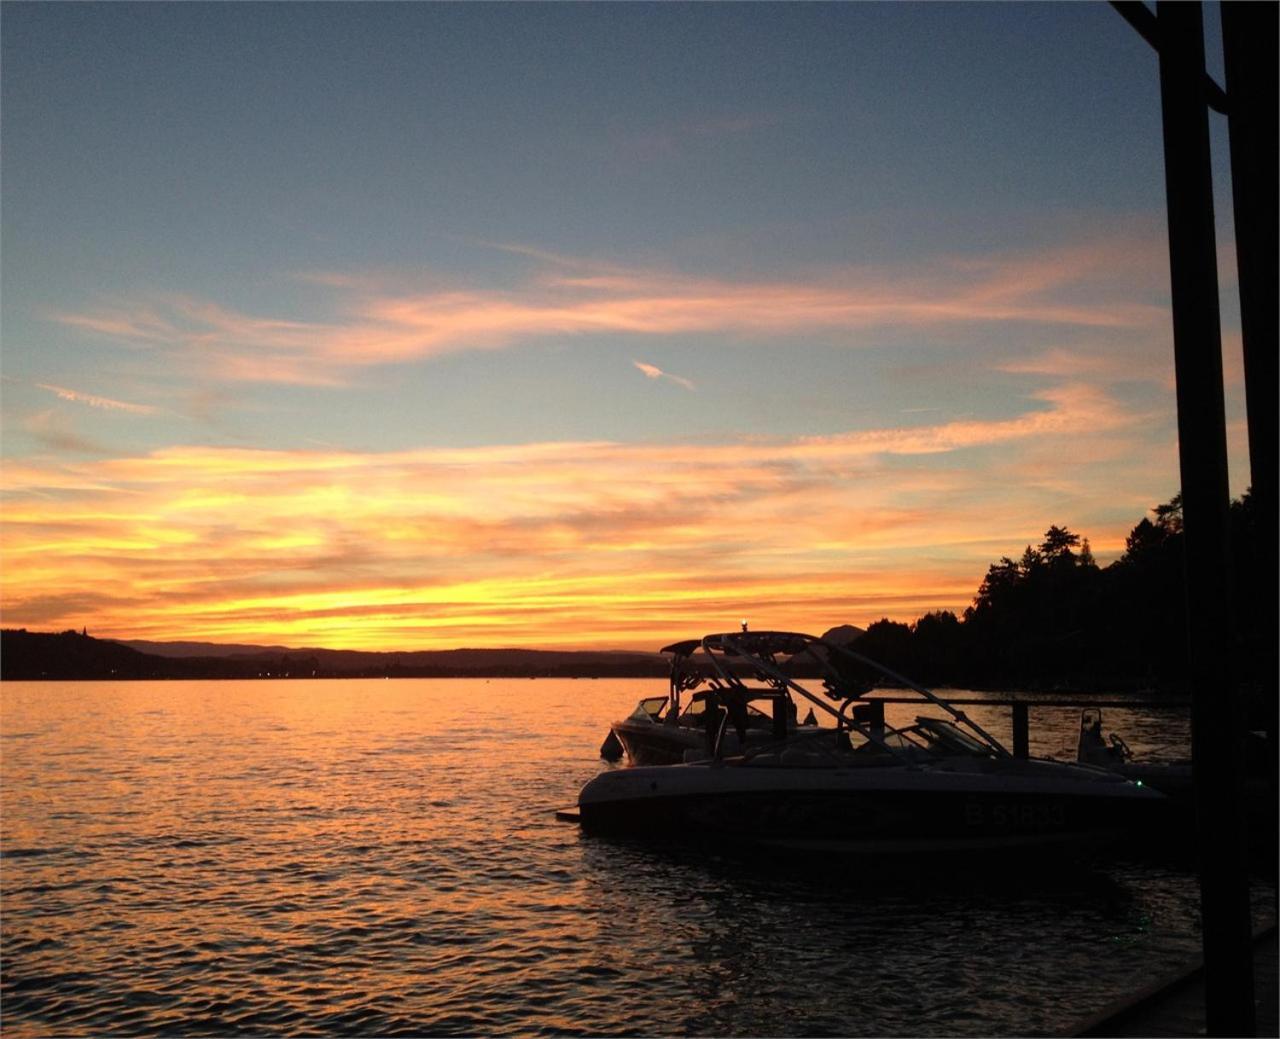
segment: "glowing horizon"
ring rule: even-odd
[[[336,6],[18,5],[6,10],[4,46],[5,167],[0,472],[0,623],[130,638],[401,650],[468,646],[644,649],[738,623],[809,631],[965,608],[990,564],[1061,524],[1088,538],[1101,564],[1118,556],[1130,527],[1178,489],[1158,84],[1153,55],[1105,5],[857,5],[340,5]],[[1233,492],[1247,484],[1229,205],[1217,200]]]
[[[731,626],[744,614],[761,626],[809,630],[888,617],[908,621],[932,609],[963,611],[989,563],[1040,534],[992,514],[985,495],[949,467],[953,456],[1019,445],[1099,450],[1109,460],[1142,424],[1089,386],[1066,386],[1007,420],[857,431],[840,436],[684,444],[550,443],[374,454],[173,447],[136,458],[5,469],[5,624],[85,627],[110,637],[394,649],[521,646],[648,649],[687,632]],[[1135,517],[1118,528],[1085,531],[1100,559],[1117,554]],[[988,475],[1027,482],[1028,471],[991,461]],[[98,590],[77,600],[65,595],[69,572]]]

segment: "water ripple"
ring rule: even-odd
[[[6,1036],[171,1035],[824,1035],[1053,1033],[1081,1015],[1078,992],[1090,990],[1100,1003],[1194,951],[1199,940],[1195,876],[1166,863],[1119,863],[1075,877],[928,884],[845,873],[829,862],[786,864],[590,840],[550,817],[601,767],[594,754],[607,720],[650,691],[647,683],[576,683],[574,698],[557,682],[118,683],[100,689],[58,684],[1,686],[8,743],[0,763],[4,822],[0,995]],[[1142,740],[1160,743],[1159,727],[1145,723]],[[1259,911],[1274,907],[1274,892],[1262,890]]]

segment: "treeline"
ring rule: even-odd
[[[1180,494],[1143,519],[1130,531],[1123,556],[1105,568],[1097,566],[1086,539],[1064,527],[1051,526],[1038,546],[1027,546],[1019,559],[1004,557],[990,566],[970,606],[958,617],[949,611],[931,612],[909,625],[883,619],[869,626],[854,648],[924,684],[994,689],[1059,689],[1077,691],[1146,691],[1175,694],[1187,692],[1188,629],[1185,600],[1182,510]],[[1260,530],[1254,500],[1248,492],[1230,506],[1236,629],[1233,663],[1238,680],[1260,686],[1275,655],[1276,633],[1264,630],[1264,596],[1274,594],[1274,576],[1259,572],[1259,538],[1276,534]]]

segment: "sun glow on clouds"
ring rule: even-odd
[[[857,331],[1004,323],[1122,332],[1166,325],[1166,311],[1152,299],[1151,271],[1162,272],[1156,238],[1117,235],[1038,252],[983,259],[942,259],[906,270],[854,267],[816,271],[802,280],[730,280],[669,270],[626,267],[552,255],[517,246],[498,247],[527,258],[535,270],[507,289],[416,289],[379,284],[378,279],[308,274],[301,280],[324,284],[338,294],[341,310],[332,320],[293,320],[252,315],[190,296],[156,296],[52,315],[58,322],[140,348],[163,350],[222,380],[323,386],[343,385],[359,370],[466,351],[499,349],[539,337],[615,334],[650,336],[702,333],[748,337],[832,334],[854,343]]]
[[[1049,522],[1065,523],[1087,535],[1100,559],[1123,548],[1124,534],[1145,509],[1168,496],[1169,444],[1169,415],[1140,414],[1131,382],[1162,382],[1148,363],[1168,339],[1160,236],[1118,233],[1052,249],[976,259],[938,259],[898,270],[850,267],[777,278],[735,279],[582,260],[516,245],[494,245],[528,267],[504,289],[410,284],[386,276],[313,273],[297,277],[337,301],[333,312],[300,319],[255,315],[192,296],[152,296],[54,315],[61,324],[162,355],[202,387],[254,382],[340,388],[376,366],[417,363],[450,353],[511,349],[541,337],[634,342],[634,338],[697,334],[682,349],[732,351],[738,343],[810,340],[857,348],[906,330],[938,346],[932,364],[998,369],[1006,386],[1023,386],[1020,406],[951,421],[866,428],[819,436],[748,435],[716,441],[553,441],[376,452],[184,445],[129,456],[98,450],[92,460],[55,464],[37,455],[7,460],[4,467],[0,586],[5,623],[35,628],[80,627],[105,635],[379,648],[540,645],[652,648],[684,633],[752,623],[805,630],[965,606],[990,562],[1037,538]],[[39,382],[62,401],[139,416],[159,410]],[[51,414],[30,433],[49,449],[86,451]],[[631,363],[647,379],[695,391],[694,382],[643,360]],[[1015,356],[978,357],[988,337],[1035,343]]]
[[[6,624],[42,628],[86,625],[103,636],[271,641],[340,647],[403,648],[464,645],[654,646],[685,632],[733,624],[744,613],[758,624],[806,629],[846,621],[865,624],[886,612],[907,620],[932,607],[963,608],[990,560],[1035,537],[1021,508],[1049,482],[1064,480],[1058,464],[988,492],[944,461],[957,452],[985,452],[984,481],[1004,480],[1003,449],[1016,442],[1058,452],[1098,438],[1125,438],[1138,420],[1096,389],[1067,384],[1010,419],[858,431],[831,437],[743,439],[715,444],[559,442],[375,453],[175,447],[140,456],[58,465],[5,465],[2,591]],[[1124,532],[1090,531],[1096,551],[1105,552]]]

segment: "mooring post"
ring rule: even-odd
[[[870,707],[870,730],[877,739],[883,739],[885,728],[885,719],[884,702],[877,700],[866,701]]]
[[[1280,684],[1273,638],[1280,625],[1280,595],[1276,594],[1280,561],[1277,550],[1278,509],[1277,478],[1280,473],[1280,410],[1276,406],[1276,388],[1280,378],[1280,320],[1275,293],[1280,281],[1280,217],[1276,188],[1280,175],[1280,148],[1276,129],[1280,114],[1280,59],[1280,8],[1274,3],[1246,3],[1230,0],[1221,4],[1224,62],[1229,104],[1228,119],[1252,498],[1258,528],[1256,570],[1262,591],[1248,605],[1260,615],[1253,618],[1253,630],[1261,635],[1261,644],[1249,645],[1251,677],[1266,699],[1248,728],[1266,724],[1271,762],[1275,762],[1280,713],[1277,694]]]
[[[1277,445],[1280,440],[1280,413],[1276,407],[1280,321],[1276,304],[1276,289],[1280,279],[1280,252],[1277,191],[1278,163],[1277,36],[1280,32],[1280,11],[1274,3],[1247,3],[1231,0],[1221,5],[1224,59],[1229,103],[1228,117],[1232,183],[1252,492],[1261,507],[1263,531],[1276,530]],[[1274,556],[1263,563],[1274,578]],[[1274,538],[1262,538],[1264,546],[1275,549]]]
[[[1013,753],[1015,758],[1024,759],[1029,758],[1029,713],[1028,704],[1024,702],[1013,702],[1012,707],[1012,725]]]
[[[1241,1036],[1254,1034],[1251,928],[1237,752],[1237,699],[1234,679],[1228,531],[1229,496],[1218,289],[1201,3],[1158,1],[1157,25],[1164,145],[1180,466],[1183,506],[1192,701],[1192,749],[1199,843],[1207,1034]]]

